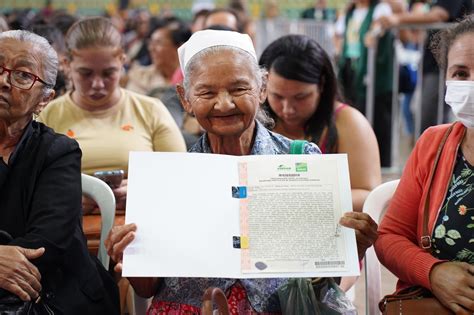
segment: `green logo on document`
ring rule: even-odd
[[[279,171],[291,171],[291,167],[289,166],[287,166],[283,164],[282,164],[278,166],[277,169]]]
[[[296,163],[296,172],[305,172],[309,171],[307,169],[307,163]]]

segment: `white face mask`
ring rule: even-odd
[[[450,105],[453,112],[457,120],[467,127],[474,128],[474,81],[446,81],[447,90],[446,91],[445,102]]]

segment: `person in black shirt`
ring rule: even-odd
[[[327,1],[325,0],[316,0],[314,6],[311,7],[304,10],[301,14],[301,18],[306,19],[313,19],[317,21],[318,22],[328,21],[329,22],[335,22],[336,20],[336,12],[334,8],[327,8]]]
[[[89,255],[81,223],[81,174],[80,169],[81,151],[76,141],[64,135],[56,134],[52,129],[32,119],[52,100],[59,62],[57,54],[45,38],[27,31],[15,30],[0,33],[0,236],[0,298],[17,299],[28,301],[41,299],[55,314],[108,314],[112,315],[120,313],[118,289],[113,279],[96,258]]]

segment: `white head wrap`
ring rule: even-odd
[[[242,34],[234,31],[214,30],[202,30],[193,34],[188,41],[178,48],[178,53],[180,65],[184,74],[186,65],[188,64],[192,57],[201,51],[210,47],[219,46],[230,46],[242,49],[247,52],[258,61],[254,47],[250,37],[246,34]]]

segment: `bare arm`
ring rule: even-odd
[[[445,22],[449,21],[449,13],[443,8],[438,6],[434,6],[429,12],[425,13],[413,13],[415,14],[406,13],[399,16],[400,24],[412,24],[410,23],[416,24],[418,23],[423,24]]]
[[[336,56],[340,56],[342,52],[344,38],[341,36],[336,34],[335,36],[334,34],[333,40],[334,48],[334,52]]]
[[[425,13],[411,13],[395,14],[390,16],[386,16],[382,17],[377,20],[384,28],[388,28],[402,24],[425,24],[445,22],[449,21],[449,13],[443,8],[438,6],[434,6],[429,12]]]
[[[349,165],[353,207],[354,211],[361,212],[365,199],[371,190],[381,183],[381,175],[379,151],[377,141],[374,133],[370,125],[364,116],[354,108],[347,106],[340,111],[337,116],[336,123],[338,134],[338,153],[347,153]]]

